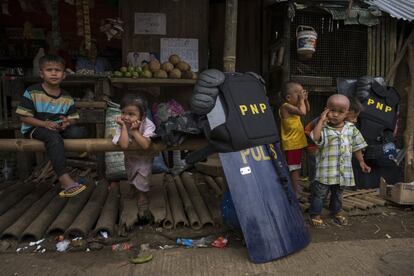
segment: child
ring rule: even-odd
[[[65,62],[61,57],[52,55],[44,55],[39,61],[40,75],[43,81],[30,87],[26,90],[21,98],[20,104],[15,111],[20,117],[22,124],[21,131],[26,138],[32,138],[40,140],[45,143],[46,153],[51,162],[55,172],[63,189],[59,195],[62,197],[72,197],[82,192],[87,187],[74,181],[66,171],[65,173],[66,165],[63,138],[82,138],[86,137],[86,130],[74,125],[79,118],[73,98],[59,86],[65,77]]]
[[[284,84],[283,91],[282,90],[284,102],[285,101],[278,111],[281,118],[281,136],[282,146],[285,153],[286,160],[288,165],[292,182],[293,188],[299,199],[300,195],[299,183],[300,175],[302,150],[307,146],[307,142],[300,116],[305,116],[310,109],[308,99],[308,94],[299,83],[291,81]]]
[[[320,118],[321,117],[317,117],[306,125],[304,130],[306,135],[309,139],[307,140],[309,141],[307,149],[308,156],[308,160],[309,182],[313,182],[315,178],[316,154],[318,150],[317,147],[310,138],[310,134],[316,125]],[[345,119],[347,121],[355,124],[357,121],[360,113],[363,109],[363,107],[359,100],[353,97],[349,97],[350,104],[349,111]]]
[[[330,211],[333,216],[336,223],[343,225],[347,225],[347,218],[341,213],[342,209],[342,194],[345,186],[355,186],[355,184],[351,161],[353,152],[363,172],[369,173],[371,169],[364,161],[362,151],[367,145],[358,129],[352,123],[345,121],[349,111],[350,101],[345,95],[335,94],[328,98],[326,109],[321,115],[319,120],[311,134],[312,139],[318,147],[316,159],[316,173],[315,180],[312,185],[312,192],[311,205],[309,211],[311,218],[311,224],[314,226],[324,226],[324,223],[320,216],[323,206],[325,197],[329,189],[331,194],[330,203]]]
[[[122,115],[116,119],[119,126],[112,142],[119,145],[123,149],[127,149],[132,140],[139,144],[144,149],[148,149],[151,144],[150,136],[154,136],[155,126],[153,122],[146,117],[146,106],[144,100],[135,95],[127,95],[122,99],[121,104]],[[137,197],[138,206],[146,206],[148,203],[145,193],[149,190],[149,182],[151,175],[153,159],[153,155],[146,155],[130,151],[125,151],[125,166],[128,178],[132,185],[134,185],[138,191],[138,199]]]

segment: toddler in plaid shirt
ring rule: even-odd
[[[319,150],[316,156],[316,171],[315,180],[312,184],[312,194],[310,210],[311,222],[313,226],[323,226],[324,223],[320,216],[323,206],[325,197],[329,189],[331,194],[329,207],[335,222],[341,225],[347,225],[347,218],[342,214],[342,194],[345,186],[355,186],[354,176],[352,168],[352,154],[354,154],[363,172],[369,173],[371,169],[364,161],[362,151],[367,145],[359,130],[355,127],[353,123],[345,121],[349,111],[350,102],[348,98],[343,95],[335,94],[328,98],[326,110],[322,113],[319,120],[311,134],[311,138],[313,139]]]

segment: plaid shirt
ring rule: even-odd
[[[368,146],[358,129],[351,123],[346,122],[341,131],[339,131],[327,125],[322,128],[320,140],[315,142],[319,149],[320,149],[316,156],[316,161],[317,163],[315,180],[323,184],[328,185],[355,186],[354,176],[352,166],[352,153]],[[314,134],[312,131],[311,136],[314,141]]]

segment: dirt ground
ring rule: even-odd
[[[247,251],[243,243],[242,236],[238,233],[225,228],[210,228],[199,231],[184,229],[173,231],[168,231],[147,226],[138,226],[129,237],[129,242],[133,247],[130,251],[116,252],[112,251],[110,244],[117,240],[108,241],[100,250],[86,253],[86,247],[92,247],[81,242],[78,247],[72,248],[71,252],[59,253],[55,252],[55,241],[50,239],[42,243],[45,253],[33,252],[35,246],[31,247],[16,254],[15,248],[24,246],[25,244],[18,245],[13,243],[7,251],[1,254],[0,261],[1,275],[56,275],[54,270],[59,269],[59,275],[89,275],[88,267],[99,267],[104,264],[111,268],[107,275],[115,275],[117,270],[130,266],[128,259],[139,254],[141,244],[148,244],[156,258],[165,258],[166,263],[172,251],[178,255],[187,254],[188,250],[180,251],[173,251],[178,249],[161,250],[159,246],[169,245],[174,246],[177,237],[195,238],[204,237],[212,239],[222,235],[229,239],[229,243],[225,251],[229,254],[233,254],[248,263]],[[383,209],[381,215],[359,216],[350,217],[348,226],[339,226],[333,223],[330,219],[326,218],[328,225],[326,229],[318,229],[310,228],[312,239],[312,246],[317,246],[318,243],[325,246],[332,243],[347,242],[369,242],[373,240],[394,241],[407,238],[414,238],[414,210],[410,208],[399,208],[391,206]],[[190,255],[199,253],[206,254],[206,249],[202,248],[193,249]],[[407,256],[414,256],[414,251],[397,251],[404,255],[405,260]],[[206,275],[203,273],[199,274],[189,271],[189,274],[185,273],[183,275]],[[134,275],[130,269],[128,273],[121,275]],[[294,259],[296,255],[292,255],[289,260]],[[152,275],[158,275],[155,269]],[[257,275],[273,275],[271,274],[253,274]],[[210,249],[214,251],[223,249]]]

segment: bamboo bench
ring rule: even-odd
[[[142,149],[135,141],[125,150],[118,146],[112,143],[111,139],[105,138],[91,138],[89,139],[64,139],[64,146],[66,151],[71,152],[100,152],[123,151],[134,151],[146,153],[157,153],[162,151],[175,150],[195,150],[207,145],[207,140],[200,138],[194,138],[188,139],[178,146],[168,147],[161,141],[154,141],[151,145],[149,149]],[[17,139],[0,139],[0,151],[17,152],[41,152],[45,151],[44,143],[39,140],[19,138]]]

